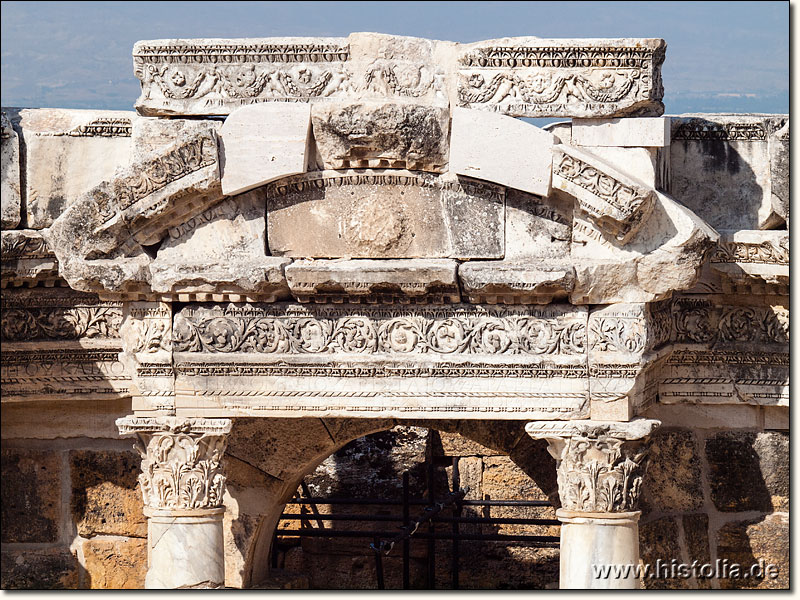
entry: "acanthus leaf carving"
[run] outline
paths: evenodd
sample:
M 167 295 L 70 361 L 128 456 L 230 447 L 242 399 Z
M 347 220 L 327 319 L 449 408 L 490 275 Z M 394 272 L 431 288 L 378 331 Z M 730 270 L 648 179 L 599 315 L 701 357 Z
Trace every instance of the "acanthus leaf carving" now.
M 221 419 L 209 420 L 183 420 L 173 417 L 147 418 L 127 417 L 116 421 L 122 435 L 136 434 L 138 439 L 134 446 L 142 458 L 142 472 L 139 477 L 145 505 L 153 509 L 191 510 L 196 509 L 212 509 L 221 507 L 225 488 L 225 477 L 222 471 L 221 461 L 225 450 L 227 434 L 230 430 L 230 421 Z
M 649 436 L 661 423 L 653 420 L 637 419 L 628 423 L 589 421 L 573 421 L 550 427 L 548 422 L 529 424 L 526 429 L 532 437 L 547 439 L 550 453 L 556 460 L 559 492 L 562 508 L 571 511 L 594 513 L 610 513 L 638 511 L 642 480 L 647 466 L 646 460 L 649 449 Z

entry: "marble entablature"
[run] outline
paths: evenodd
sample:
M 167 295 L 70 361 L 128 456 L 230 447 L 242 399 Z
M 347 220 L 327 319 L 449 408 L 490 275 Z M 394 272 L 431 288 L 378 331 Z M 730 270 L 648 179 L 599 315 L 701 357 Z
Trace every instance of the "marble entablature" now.
M 135 412 L 205 416 L 358 416 L 630 420 L 656 403 L 736 403 L 785 406 L 788 402 L 788 116 L 700 115 L 661 117 L 663 40 L 555 40 L 512 38 L 466 45 L 372 34 L 327 39 L 187 40 L 141 42 L 134 47 L 134 68 L 143 85 L 136 112 L 41 109 L 3 109 L 3 401 L 23 402 L 70 391 L 80 397 L 134 397 Z M 574 120 L 541 130 L 513 116 L 567 116 Z M 77 157 L 94 156 L 91 169 L 72 164 Z

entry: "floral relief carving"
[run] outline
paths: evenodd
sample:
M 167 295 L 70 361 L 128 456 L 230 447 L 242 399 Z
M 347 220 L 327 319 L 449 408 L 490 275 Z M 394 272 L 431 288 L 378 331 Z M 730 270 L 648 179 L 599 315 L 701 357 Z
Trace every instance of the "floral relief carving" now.
M 789 265 L 789 242 L 788 235 L 775 242 L 768 240 L 759 243 L 729 242 L 720 241 L 710 260 L 711 263 L 743 263 L 778 265 Z
M 562 431 L 534 435 L 548 440 L 550 453 L 557 460 L 557 475 L 560 499 L 563 509 L 575 511 L 608 513 L 637 511 L 649 447 L 648 435 L 658 424 L 648 426 L 643 436 L 633 439 L 614 429 L 613 424 L 593 422 L 589 423 L 572 422 Z
M 635 318 L 612 318 L 596 318 L 591 320 L 590 330 L 591 338 L 591 348 L 595 350 L 634 353 L 642 352 L 648 337 L 643 319 Z
M 491 354 L 584 354 L 586 350 L 586 330 L 584 321 L 517 315 L 499 317 L 480 314 L 472 315 L 409 315 L 380 317 L 376 316 L 230 316 L 199 312 L 193 316 L 178 315 L 175 320 L 173 348 L 179 352 L 245 352 L 298 354 L 311 353 L 370 353 Z
M 67 340 L 83 338 L 112 338 L 119 337 L 119 330 L 122 320 L 121 308 L 96 306 L 77 307 L 39 308 L 11 308 L 3 310 L 0 328 L 3 341 L 29 341 L 43 339 Z
M 719 343 L 741 342 L 787 344 L 789 339 L 789 310 L 783 306 L 763 307 L 714 306 L 705 300 L 682 299 L 673 305 L 673 316 L 677 342 L 688 343 Z
M 223 473 L 221 463 L 226 444 L 226 435 L 230 428 L 230 421 L 214 420 L 228 425 L 217 426 L 205 431 L 191 420 L 181 421 L 173 417 L 169 422 L 164 422 L 153 419 L 154 423 L 135 423 L 148 420 L 134 418 L 118 419 L 117 424 L 122 434 L 135 433 L 138 438 L 135 447 L 142 457 L 142 472 L 139 477 L 145 505 L 155 509 L 212 509 L 222 506 L 226 478 Z

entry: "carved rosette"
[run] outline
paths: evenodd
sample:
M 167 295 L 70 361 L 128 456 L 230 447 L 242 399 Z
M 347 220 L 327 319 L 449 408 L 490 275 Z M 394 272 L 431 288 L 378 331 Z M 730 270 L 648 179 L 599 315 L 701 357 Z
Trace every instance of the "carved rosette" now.
M 576 512 L 597 513 L 619 513 L 637 511 L 649 446 L 648 436 L 661 424 L 657 420 L 635 419 L 630 422 L 575 421 L 569 422 L 532 422 L 525 429 L 534 439 L 547 439 L 549 452 L 557 460 L 559 494 L 563 509 Z
M 186 419 L 174 417 L 125 417 L 115 421 L 121 435 L 136 435 L 138 440 L 135 446 L 142 458 L 142 472 L 139 476 L 145 506 L 151 509 L 164 510 L 192 510 L 215 509 L 222 507 L 226 479 L 223 473 L 221 463 L 226 444 L 226 438 L 231 428 L 231 421 L 226 419 Z

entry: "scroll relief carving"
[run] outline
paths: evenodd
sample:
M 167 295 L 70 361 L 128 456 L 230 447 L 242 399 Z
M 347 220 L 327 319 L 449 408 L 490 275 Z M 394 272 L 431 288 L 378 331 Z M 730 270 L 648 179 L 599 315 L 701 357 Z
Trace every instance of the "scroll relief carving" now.
M 334 39 L 329 43 L 272 43 L 250 42 L 210 43 L 205 41 L 169 46 L 140 43 L 134 47 L 134 71 L 142 84 L 143 94 L 138 104 L 146 110 L 153 100 L 166 99 L 165 107 L 190 105 L 190 109 L 212 114 L 216 112 L 229 112 L 232 107 L 258 102 L 282 101 L 299 102 L 348 97 L 381 97 L 420 98 L 433 93 L 445 99 L 443 75 L 430 66 L 381 56 L 366 64 L 362 61 L 352 63 L 350 48 L 346 41 Z
M 629 239 L 652 209 L 655 203 L 655 190 L 626 181 L 615 175 L 613 169 L 605 168 L 600 160 L 592 160 L 588 154 L 562 149 L 554 153 L 553 172 L 555 186 L 559 178 L 564 182 L 563 189 L 577 197 L 578 205 L 601 230 L 611 235 L 623 243 Z
M 44 302 L 37 302 L 29 298 L 25 299 L 3 298 L 2 315 L 0 326 L 3 341 L 15 342 L 41 340 L 76 340 L 82 338 L 119 338 L 119 328 L 122 321 L 122 311 L 121 304 L 117 302 L 101 302 L 95 297 L 75 297 L 71 296 L 59 298 L 51 297 L 43 298 Z
M 556 311 L 546 316 L 513 311 L 509 314 L 480 307 L 466 307 L 459 309 L 427 309 L 414 312 L 401 310 L 367 309 L 348 310 L 330 309 L 304 310 L 296 306 L 285 312 L 270 307 L 255 309 L 231 305 L 225 312 L 209 309 L 185 309 L 175 318 L 173 347 L 176 352 L 246 352 L 300 354 L 329 353 L 354 353 L 359 354 L 390 353 L 399 354 L 418 353 L 447 355 L 458 354 L 556 354 L 579 355 L 586 353 L 586 336 L 585 321 L 560 317 Z
M 614 110 L 620 104 L 632 105 L 639 101 L 658 100 L 663 96 L 659 68 L 664 59 L 664 47 L 600 47 L 563 45 L 550 47 L 496 46 L 475 49 L 461 58 L 458 85 L 459 106 L 474 108 L 489 107 L 494 110 L 517 116 L 569 115 Z
M 762 121 L 754 122 L 730 122 L 726 123 L 716 122 L 700 118 L 690 118 L 676 127 L 671 135 L 671 140 L 712 140 L 735 141 L 766 141 L 771 133 L 779 130 L 786 123 L 787 119 L 775 119 L 773 123 L 768 124 Z
M 714 306 L 709 300 L 682 298 L 673 304 L 673 315 L 677 343 L 708 344 L 736 342 L 746 342 L 768 344 L 789 344 L 789 309 L 779 305 L 768 307 L 736 306 Z
M 661 423 L 657 421 L 638 419 L 630 423 L 570 422 L 548 430 L 547 423 L 532 423 L 526 428 L 532 437 L 547 439 L 549 452 L 556 459 L 559 494 L 563 509 L 582 512 L 601 513 L 629 512 L 638 510 L 642 482 L 647 466 L 646 460 L 649 449 L 648 437 Z
M 116 421 L 121 435 L 137 434 L 138 442 L 134 445 L 142 459 L 142 472 L 139 477 L 145 505 L 152 509 L 212 509 L 221 507 L 225 490 L 225 478 L 221 464 L 226 445 L 226 437 L 231 427 L 230 421 L 219 419 L 201 419 L 185 420 L 167 417 L 157 418 L 145 418 L 127 417 Z

